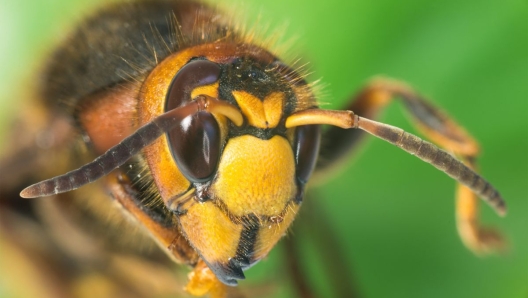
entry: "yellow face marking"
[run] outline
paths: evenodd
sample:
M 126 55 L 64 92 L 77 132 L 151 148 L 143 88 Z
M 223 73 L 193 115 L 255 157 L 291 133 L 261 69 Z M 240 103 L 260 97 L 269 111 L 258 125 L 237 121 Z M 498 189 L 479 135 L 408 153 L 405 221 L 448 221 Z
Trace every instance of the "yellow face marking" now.
M 293 203 L 287 207 L 287 210 L 284 216 L 279 219 L 276 223 L 269 223 L 262 226 L 259 230 L 255 245 L 254 246 L 254 258 L 258 260 L 264 258 L 269 252 L 276 244 L 281 237 L 285 234 L 287 229 L 289 228 L 295 217 L 299 209 L 300 205 Z
M 212 186 L 211 190 L 226 206 L 231 214 L 238 216 L 243 216 L 249 214 L 275 216 L 281 213 L 296 192 L 295 173 L 295 163 L 292 149 L 288 141 L 284 137 L 276 136 L 268 140 L 263 140 L 250 135 L 245 135 L 228 140 L 218 167 L 218 177 Z
M 242 232 L 242 225 L 235 224 L 218 208 L 211 202 L 193 204 L 187 211 L 185 215 L 181 216 L 179 219 L 182 229 L 185 233 L 189 241 L 200 253 L 209 262 L 217 262 L 223 264 L 227 264 L 230 258 L 235 257 L 241 232 Z
M 258 128 L 272 128 L 277 126 L 281 118 L 285 94 L 281 92 L 274 92 L 270 94 L 263 100 L 261 100 L 253 95 L 244 91 L 233 91 L 233 95 L 239 106 L 242 112 L 246 117 L 249 124 Z
M 260 128 L 267 128 L 266 118 L 264 111 L 264 107 L 260 99 L 244 91 L 233 91 L 233 95 L 239 106 L 242 112 L 246 117 L 250 125 Z
M 283 92 L 273 92 L 266 97 L 263 102 L 264 110 L 266 118 L 268 122 L 269 127 L 276 127 L 281 119 L 283 107 L 285 96 Z

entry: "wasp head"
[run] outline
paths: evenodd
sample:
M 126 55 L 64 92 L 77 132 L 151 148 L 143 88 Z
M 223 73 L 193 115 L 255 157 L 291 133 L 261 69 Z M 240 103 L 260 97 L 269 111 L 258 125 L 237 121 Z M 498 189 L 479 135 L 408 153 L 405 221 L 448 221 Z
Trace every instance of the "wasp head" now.
M 303 190 L 315 163 L 319 145 L 319 126 L 285 127 L 285 119 L 300 109 L 315 107 L 315 102 L 304 81 L 275 57 L 261 48 L 240 44 L 207 44 L 188 49 L 169 57 L 150 73 L 142 88 L 139 112 L 140 123 L 147 123 L 158 115 L 188 104 L 201 97 L 215 98 L 236 107 L 244 122 L 238 125 L 220 113 L 199 112 L 185 117 L 163 137 L 144 150 L 156 184 L 167 207 L 177 214 L 181 230 L 187 239 L 221 281 L 234 286 L 237 279 L 244 278 L 243 270 L 262 259 L 285 233 L 293 220 L 301 202 Z

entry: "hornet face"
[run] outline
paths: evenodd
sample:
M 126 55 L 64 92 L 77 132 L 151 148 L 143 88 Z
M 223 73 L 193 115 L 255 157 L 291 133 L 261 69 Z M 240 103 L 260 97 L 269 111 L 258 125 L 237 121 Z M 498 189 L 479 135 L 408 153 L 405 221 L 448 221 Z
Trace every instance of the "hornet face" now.
M 201 96 L 216 98 L 235 106 L 243 116 L 243 124 L 238 126 L 222 115 L 202 112 L 184 118 L 181 123 L 145 150 L 145 155 L 155 181 L 168 208 L 177 214 L 181 230 L 192 246 L 222 282 L 232 285 L 244 277 L 243 271 L 264 257 L 283 235 L 293 220 L 302 200 L 303 190 L 314 166 L 319 146 L 320 133 L 317 124 L 286 129 L 285 119 L 296 111 L 316 106 L 308 85 L 300 77 L 265 50 L 253 46 L 226 43 L 216 45 L 212 50 L 209 45 L 192 48 L 173 55 L 161 63 L 147 78 L 140 93 L 143 97 L 138 113 L 141 124 L 151 121 L 155 116 L 182 106 Z M 173 77 L 167 76 L 166 72 L 174 72 Z

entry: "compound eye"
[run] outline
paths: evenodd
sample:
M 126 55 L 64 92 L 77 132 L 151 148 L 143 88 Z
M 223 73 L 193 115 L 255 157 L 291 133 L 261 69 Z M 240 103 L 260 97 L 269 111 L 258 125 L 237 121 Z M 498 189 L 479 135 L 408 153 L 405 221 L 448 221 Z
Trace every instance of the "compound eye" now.
M 297 180 L 303 184 L 307 183 L 312 173 L 315 166 L 319 151 L 321 134 L 319 125 L 307 125 L 305 126 L 300 126 L 296 128 L 294 138 L 294 150 L 296 165 L 296 174 Z
M 167 134 L 169 144 L 173 157 L 181 172 L 192 182 L 204 182 L 210 179 L 215 172 L 219 161 L 221 147 L 220 128 L 214 116 L 206 112 L 201 112 L 191 116 L 187 117 L 176 127 Z M 191 92 L 197 87 L 215 83 L 219 79 L 221 70 L 220 66 L 213 62 L 206 60 L 195 60 L 182 67 L 173 80 L 166 99 L 166 111 L 179 107 L 191 101 Z
M 170 144 L 173 156 L 181 172 L 192 182 L 204 182 L 210 179 L 216 170 L 220 155 L 220 128 L 215 118 L 210 114 L 204 112 L 184 119 L 179 126 L 169 133 Z

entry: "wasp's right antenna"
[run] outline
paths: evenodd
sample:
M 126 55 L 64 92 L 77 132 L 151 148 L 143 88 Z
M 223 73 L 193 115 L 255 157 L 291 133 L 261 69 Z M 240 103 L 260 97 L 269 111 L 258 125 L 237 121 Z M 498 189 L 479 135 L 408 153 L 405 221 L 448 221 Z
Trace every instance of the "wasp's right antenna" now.
M 197 98 L 186 105 L 169 111 L 157 117 L 153 120 L 140 128 L 138 130 L 115 146 L 111 148 L 93 161 L 77 169 L 56 177 L 48 179 L 32 185 L 24 189 L 19 195 L 24 198 L 37 198 L 71 191 L 107 175 L 112 171 L 122 165 L 142 149 L 152 143 L 163 134 L 169 131 L 181 122 L 184 118 L 200 111 L 215 112 L 223 115 L 230 119 L 234 124 L 238 126 L 242 125 L 243 121 L 242 115 L 237 108 L 226 102 L 204 95 L 199 95 Z

